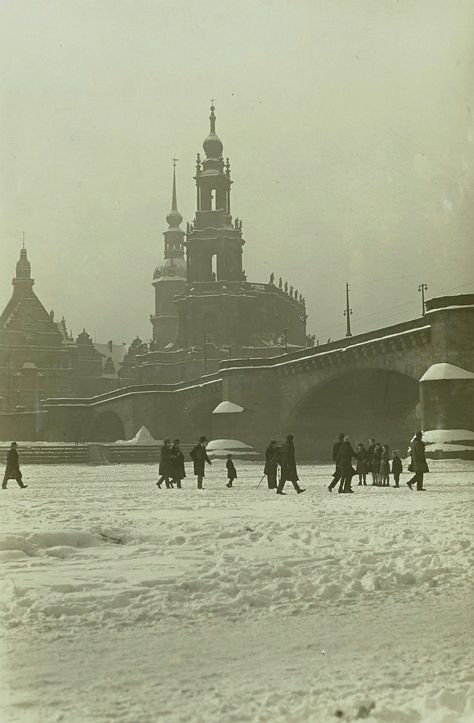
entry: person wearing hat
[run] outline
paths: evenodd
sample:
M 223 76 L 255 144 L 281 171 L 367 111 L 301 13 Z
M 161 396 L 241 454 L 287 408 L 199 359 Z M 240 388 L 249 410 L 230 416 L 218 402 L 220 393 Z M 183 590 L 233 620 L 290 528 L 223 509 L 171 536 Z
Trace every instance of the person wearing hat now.
M 206 453 L 207 439 L 205 436 L 201 436 L 197 445 L 191 450 L 190 455 L 194 464 L 194 473 L 197 477 L 197 489 L 201 490 L 204 489 L 202 485 L 203 479 L 205 475 L 205 463 L 211 465 L 211 461 Z
M 161 448 L 160 452 L 159 471 L 160 477 L 156 483 L 157 486 L 160 490 L 164 480 L 166 488 L 171 488 L 172 484 L 170 480 L 172 478 L 173 470 L 170 454 L 171 446 L 171 439 L 165 439 Z
M 7 454 L 7 459 L 6 468 L 2 484 L 2 489 L 7 489 L 7 483 L 9 479 L 15 479 L 20 488 L 25 488 L 29 485 L 25 485 L 22 480 L 22 474 L 19 467 L 19 459 L 16 442 L 12 442 Z
M 277 494 L 284 495 L 283 489 L 286 481 L 291 481 L 295 489 L 298 494 L 305 492 L 305 489 L 300 487 L 298 483 L 299 478 L 297 472 L 295 455 L 294 436 L 290 434 L 287 436 L 285 444 L 281 447 L 281 478 L 277 490 Z
M 342 477 L 338 461 L 339 457 L 339 452 L 340 448 L 344 441 L 345 433 L 340 433 L 336 442 L 333 446 L 332 456 L 335 463 L 335 470 L 333 474 L 333 478 L 332 482 L 328 485 L 328 489 L 330 493 L 339 481 L 340 484 L 339 488 L 342 489 L 343 485 L 341 478 Z
M 423 484 L 424 473 L 429 472 L 425 452 L 425 444 L 422 439 L 423 433 L 420 431 L 417 431 L 410 445 L 411 462 L 408 468 L 415 475 L 406 483 L 410 490 L 413 490 L 413 485 L 416 481 L 417 491 L 425 491 Z
M 276 440 L 272 440 L 265 451 L 265 462 L 264 473 L 267 477 L 268 489 L 277 489 L 277 473 L 278 465 L 281 464 L 281 450 Z
M 175 439 L 170 450 L 170 457 L 172 469 L 172 486 L 176 485 L 176 488 L 181 489 L 181 481 L 186 477 L 185 471 L 184 456 L 180 448 L 180 439 Z

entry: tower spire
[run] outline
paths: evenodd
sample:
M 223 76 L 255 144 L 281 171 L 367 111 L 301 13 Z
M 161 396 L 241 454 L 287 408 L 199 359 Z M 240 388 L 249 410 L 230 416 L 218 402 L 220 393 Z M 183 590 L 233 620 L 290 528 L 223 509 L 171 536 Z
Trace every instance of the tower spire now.
M 173 164 L 173 175 L 172 198 L 172 207 L 171 207 L 173 211 L 177 211 L 177 204 L 176 183 L 176 175 L 175 171 L 176 167 L 176 163 L 180 160 L 174 157 L 172 160 Z
M 171 210 L 166 217 L 170 229 L 177 229 L 182 221 L 183 217 L 178 210 L 177 205 L 176 177 L 176 163 L 180 160 L 174 157 L 172 160 L 173 166 L 172 198 Z

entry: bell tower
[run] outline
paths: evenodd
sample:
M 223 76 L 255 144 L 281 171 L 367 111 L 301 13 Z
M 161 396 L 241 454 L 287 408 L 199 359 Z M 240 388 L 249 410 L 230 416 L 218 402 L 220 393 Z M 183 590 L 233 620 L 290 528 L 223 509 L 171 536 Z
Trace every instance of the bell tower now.
M 212 100 L 210 116 L 210 132 L 203 142 L 205 157 L 202 161 L 199 153 L 197 156 L 195 177 L 197 193 L 195 218 L 193 224 L 188 224 L 186 245 L 187 249 L 187 278 L 189 283 L 222 281 L 237 282 L 242 281 L 242 247 L 244 243 L 242 236 L 242 224 L 237 218 L 233 224 L 230 212 L 231 180 L 229 159 L 223 160 L 223 145 L 216 133 L 216 123 L 215 108 Z

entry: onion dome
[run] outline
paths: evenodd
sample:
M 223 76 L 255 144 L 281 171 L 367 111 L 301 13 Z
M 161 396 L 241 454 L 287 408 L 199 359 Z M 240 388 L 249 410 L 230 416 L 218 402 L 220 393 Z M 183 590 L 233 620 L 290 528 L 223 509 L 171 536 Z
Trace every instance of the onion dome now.
M 203 148 L 207 158 L 216 159 L 221 158 L 223 150 L 223 145 L 215 131 L 215 123 L 216 117 L 214 113 L 215 107 L 211 104 L 210 125 L 210 133 L 204 141 L 203 144 Z

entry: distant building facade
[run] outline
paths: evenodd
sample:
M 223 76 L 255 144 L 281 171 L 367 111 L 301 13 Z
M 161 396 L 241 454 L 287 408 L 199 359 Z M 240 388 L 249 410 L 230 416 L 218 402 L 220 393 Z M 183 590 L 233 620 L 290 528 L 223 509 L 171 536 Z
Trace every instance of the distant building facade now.
M 0 317 L 0 411 L 7 412 L 38 410 L 42 399 L 61 396 L 92 396 L 115 388 L 119 385 L 118 371 L 125 352 L 123 345 L 95 345 L 85 330 L 75 339 L 68 333 L 65 321 L 55 322 L 53 313 L 47 311 L 33 290 L 34 281 L 31 277 L 31 268 L 26 249 L 22 247 L 13 280 L 13 293 Z

